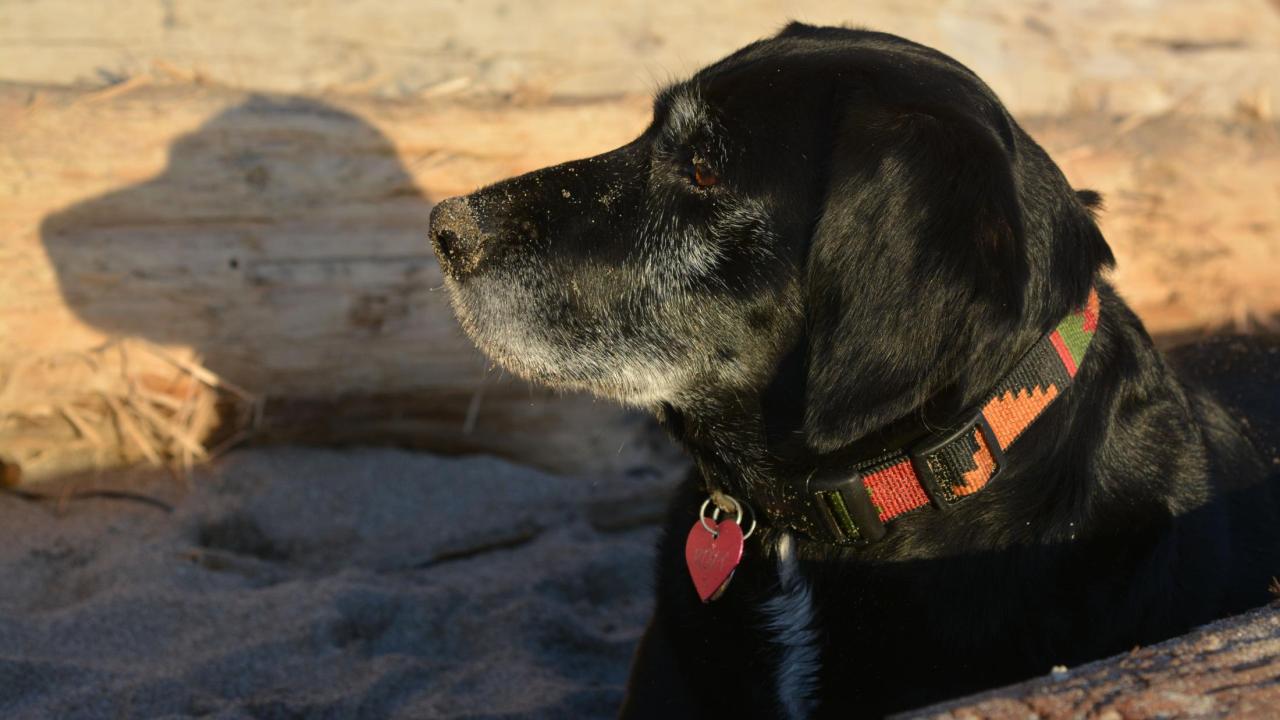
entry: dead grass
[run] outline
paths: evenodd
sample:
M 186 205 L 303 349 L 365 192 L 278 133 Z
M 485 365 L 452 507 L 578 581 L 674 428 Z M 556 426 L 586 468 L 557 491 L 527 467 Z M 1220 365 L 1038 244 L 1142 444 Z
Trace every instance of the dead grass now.
M 261 421 L 262 398 L 222 379 L 195 360 L 185 359 L 142 339 L 114 340 L 92 351 L 55 353 L 27 358 L 0 372 L 0 438 L 4 438 L 4 474 L 7 485 L 60 473 L 99 469 L 136 461 L 167 467 L 184 479 L 195 464 L 207 460 L 248 437 Z M 231 425 L 218 447 L 205 446 L 215 428 Z M 220 417 L 220 409 L 232 408 L 231 417 Z

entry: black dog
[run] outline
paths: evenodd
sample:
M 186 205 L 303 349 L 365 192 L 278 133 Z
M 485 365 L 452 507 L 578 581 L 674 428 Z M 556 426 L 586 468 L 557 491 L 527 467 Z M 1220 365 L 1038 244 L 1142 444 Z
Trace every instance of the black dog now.
M 936 51 L 887 34 L 793 24 L 776 37 L 749 46 L 659 94 L 651 126 L 636 140 L 607 154 L 534 172 L 438 205 L 430 231 L 461 323 L 480 347 L 504 366 L 537 382 L 593 392 L 652 410 L 696 460 L 698 470 L 677 493 L 659 552 L 657 613 L 637 654 L 625 717 L 868 717 L 898 711 L 1171 637 L 1209 619 L 1265 603 L 1270 576 L 1280 573 L 1280 517 L 1267 463 L 1219 405 L 1177 380 L 1137 319 L 1100 275 L 1113 258 L 1092 217 L 1098 195 L 1076 191 L 973 72 Z M 749 535 L 734 571 L 741 533 Z

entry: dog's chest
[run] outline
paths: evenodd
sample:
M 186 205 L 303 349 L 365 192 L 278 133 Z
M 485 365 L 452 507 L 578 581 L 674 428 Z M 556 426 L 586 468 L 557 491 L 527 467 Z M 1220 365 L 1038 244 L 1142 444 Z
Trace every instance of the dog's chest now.
M 821 663 L 819 638 L 815 625 L 814 607 L 811 587 L 800 571 L 792 538 L 789 534 L 783 534 L 776 544 L 778 583 L 778 592 L 764 603 L 761 609 L 764 617 L 767 638 L 779 649 L 779 661 L 774 673 L 774 682 L 780 708 L 788 720 L 795 720 L 808 717 L 813 706 Z

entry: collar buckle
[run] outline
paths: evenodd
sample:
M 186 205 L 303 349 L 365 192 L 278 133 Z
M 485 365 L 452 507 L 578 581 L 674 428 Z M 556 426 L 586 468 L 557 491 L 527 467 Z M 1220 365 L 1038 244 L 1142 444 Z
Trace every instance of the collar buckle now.
M 977 461 L 977 454 L 967 451 L 976 444 L 975 431 L 981 439 L 981 446 L 975 448 L 979 453 L 984 448 L 993 464 L 990 472 L 981 482 L 979 487 L 996 478 L 1006 466 L 1005 454 L 983 411 L 979 409 L 955 431 L 943 438 L 928 437 L 907 449 L 907 455 L 924 491 L 935 508 L 942 509 L 955 503 L 973 491 L 964 489 L 963 478 L 955 476 L 953 456 L 968 454 L 972 460 Z
M 827 530 L 830 537 L 836 544 L 859 546 L 864 546 L 882 538 L 888 532 L 867 490 L 862 473 L 855 471 L 842 470 L 823 473 L 810 479 L 809 489 L 822 521 L 821 526 Z

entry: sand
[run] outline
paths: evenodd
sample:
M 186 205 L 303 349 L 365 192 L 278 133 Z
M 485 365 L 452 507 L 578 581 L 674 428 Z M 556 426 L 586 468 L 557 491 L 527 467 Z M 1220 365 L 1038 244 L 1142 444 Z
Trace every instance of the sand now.
M 215 718 L 348 717 L 464 718 L 612 716 L 623 696 L 627 667 L 650 610 L 652 549 L 671 475 L 653 469 L 606 481 L 559 478 L 489 458 L 450 459 L 393 450 L 324 451 L 285 448 L 242 451 L 196 473 L 187 487 L 163 472 L 137 471 L 38 487 L 51 494 L 92 487 L 131 491 L 172 505 L 172 511 L 134 500 L 89 497 L 60 503 L 0 495 L 0 572 L 0 716 L 14 718 L 211 717 Z

